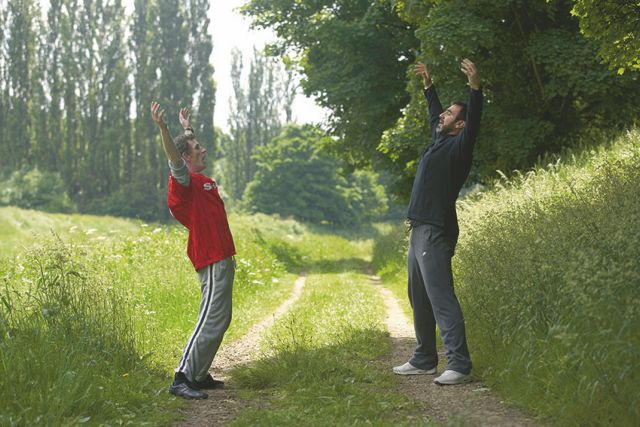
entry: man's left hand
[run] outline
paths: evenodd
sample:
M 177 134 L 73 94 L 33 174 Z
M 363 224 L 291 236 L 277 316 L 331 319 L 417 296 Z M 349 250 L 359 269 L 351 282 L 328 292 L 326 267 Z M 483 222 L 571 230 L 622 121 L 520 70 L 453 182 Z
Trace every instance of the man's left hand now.
M 179 120 L 184 130 L 191 128 L 189 117 L 190 115 L 188 108 L 184 107 L 180 109 L 179 116 Z

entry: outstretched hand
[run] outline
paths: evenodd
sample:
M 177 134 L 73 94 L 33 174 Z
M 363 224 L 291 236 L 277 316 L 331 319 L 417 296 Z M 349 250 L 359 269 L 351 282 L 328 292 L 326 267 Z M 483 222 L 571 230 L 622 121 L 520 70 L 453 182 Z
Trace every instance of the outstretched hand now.
M 428 70 L 425 64 L 421 63 L 417 63 L 414 67 L 414 70 L 415 74 L 421 76 L 423 80 L 423 84 L 425 89 L 431 86 L 432 85 L 432 81 L 429 74 Z
M 151 106 L 151 113 L 153 121 L 159 126 L 162 127 L 162 126 L 166 126 L 166 124 L 164 120 L 164 115 L 165 111 L 164 109 L 160 109 L 160 106 L 158 102 L 152 101 Z
M 180 109 L 179 116 L 179 120 L 184 130 L 191 127 L 189 117 L 190 117 L 190 113 L 188 109 L 189 108 L 184 107 Z
M 475 64 L 468 59 L 465 58 L 462 62 L 460 66 L 462 72 L 467 76 L 469 84 L 471 88 L 476 90 L 480 88 L 480 77 L 477 70 Z

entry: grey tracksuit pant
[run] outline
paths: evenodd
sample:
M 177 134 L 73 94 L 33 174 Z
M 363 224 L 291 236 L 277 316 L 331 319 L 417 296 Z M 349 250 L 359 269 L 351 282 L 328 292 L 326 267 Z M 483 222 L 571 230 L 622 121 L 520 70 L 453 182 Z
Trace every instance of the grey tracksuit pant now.
M 422 224 L 412 228 L 408 256 L 408 291 L 413 313 L 417 345 L 413 355 L 409 362 L 415 367 L 427 370 L 434 367 L 439 363 L 436 347 L 436 322 L 439 327 L 448 362 L 446 368 L 468 375 L 471 369 L 471 362 L 465 336 L 465 327 L 461 309 L 454 291 L 451 263 L 456 241 L 445 236 L 442 228 L 428 224 Z
M 198 270 L 198 274 L 201 282 L 202 297 L 196 326 L 183 351 L 182 357 L 175 372 L 183 372 L 189 381 L 200 381 L 205 379 L 225 333 L 231 321 L 232 313 L 232 294 L 235 269 L 235 260 L 231 257 L 227 258 Z

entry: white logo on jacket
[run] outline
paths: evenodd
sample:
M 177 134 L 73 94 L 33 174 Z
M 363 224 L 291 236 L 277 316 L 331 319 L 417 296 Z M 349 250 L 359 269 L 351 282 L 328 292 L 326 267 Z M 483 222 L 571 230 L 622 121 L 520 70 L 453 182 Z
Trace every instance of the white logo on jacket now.
M 205 191 L 209 191 L 215 188 L 217 188 L 217 184 L 214 182 L 208 182 L 203 184 L 203 187 Z

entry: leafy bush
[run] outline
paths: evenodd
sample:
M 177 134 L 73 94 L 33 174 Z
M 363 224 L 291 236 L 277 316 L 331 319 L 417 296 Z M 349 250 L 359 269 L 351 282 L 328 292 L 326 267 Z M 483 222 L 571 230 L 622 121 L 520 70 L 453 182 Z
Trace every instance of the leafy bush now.
M 4 187 L 0 192 L 0 205 L 12 205 L 27 209 L 36 209 L 51 212 L 56 212 L 67 213 L 75 211 L 75 207 L 66 191 L 64 182 L 58 173 L 42 171 L 36 168 L 29 170 L 22 169 L 12 173 Z

